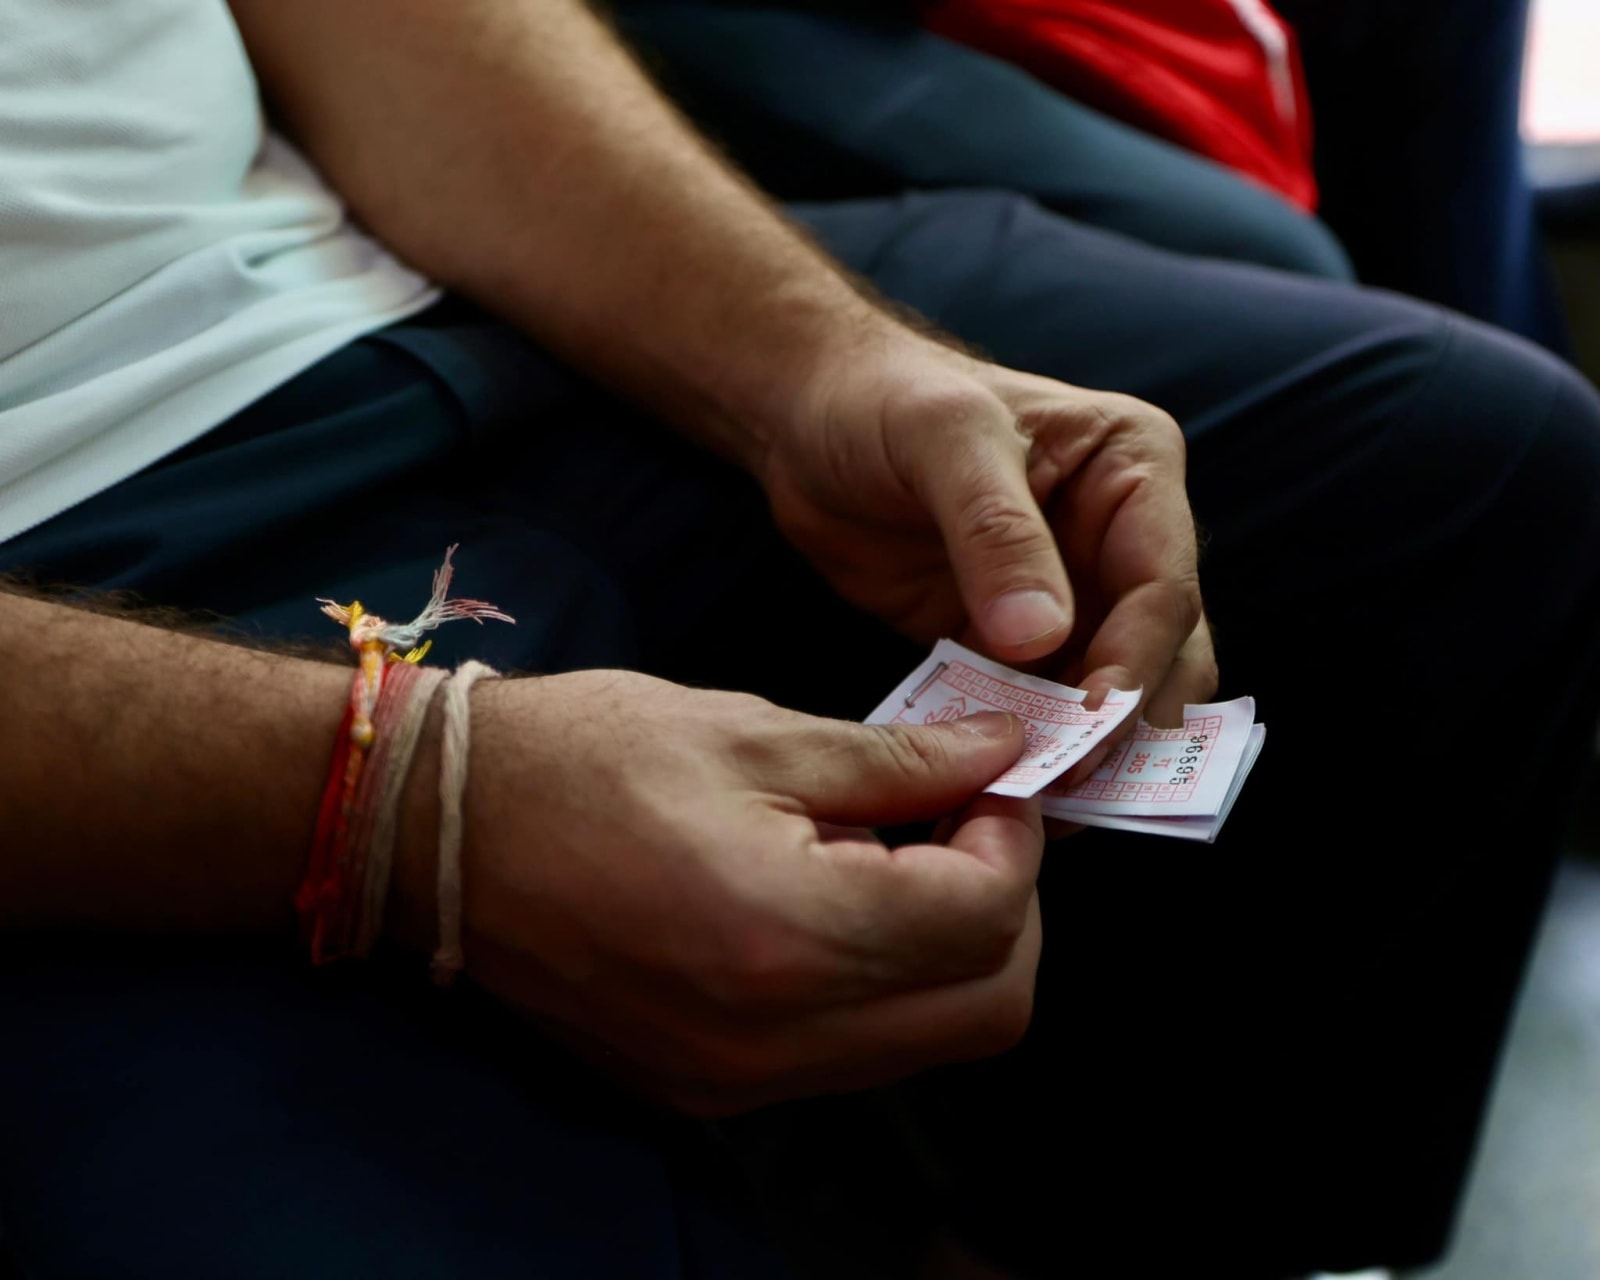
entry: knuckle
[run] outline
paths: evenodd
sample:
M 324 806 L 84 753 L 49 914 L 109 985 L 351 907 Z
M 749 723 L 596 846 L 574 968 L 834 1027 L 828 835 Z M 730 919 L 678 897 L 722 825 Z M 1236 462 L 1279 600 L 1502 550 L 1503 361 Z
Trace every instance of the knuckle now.
M 1180 424 L 1170 413 L 1151 405 L 1142 404 L 1143 414 L 1151 430 L 1175 448 L 1182 450 L 1187 446 Z
M 1122 393 L 1108 393 L 1096 399 L 1092 406 L 1101 429 L 1107 436 L 1124 435 L 1143 442 L 1146 452 L 1153 444 L 1158 452 L 1167 452 L 1180 463 L 1186 457 L 1187 443 L 1180 425 L 1171 414 L 1143 400 Z
M 896 724 L 884 726 L 879 739 L 892 766 L 899 772 L 909 778 L 919 778 L 941 769 L 947 762 L 946 745 L 942 734 L 917 727 Z
M 975 956 L 983 972 L 992 974 L 1001 971 L 1010 961 L 1027 927 L 1028 913 L 1028 893 L 1013 894 L 1008 892 L 1003 902 L 999 902 L 987 915 L 981 935 L 975 941 Z
M 1012 410 L 988 387 L 964 379 L 905 390 L 884 404 L 884 422 L 891 440 L 925 454 L 929 453 L 967 469 L 1002 455 L 1015 458 L 1020 466 L 1026 459 L 1029 443 Z
M 1163 590 L 1171 610 L 1171 624 L 1175 635 L 1182 638 L 1185 653 L 1192 653 L 1200 639 L 1197 633 L 1204 623 L 1204 608 L 1197 576 L 1191 571 L 1169 585 L 1163 583 Z M 1205 656 L 1211 654 L 1208 634 L 1204 640 Z
M 1107 397 L 1112 412 L 1126 422 L 1137 425 L 1160 435 L 1174 438 L 1181 443 L 1182 433 L 1177 420 L 1168 412 L 1149 402 L 1120 392 Z
M 733 757 L 747 766 L 761 770 L 791 764 L 797 751 L 796 730 L 800 717 L 756 695 L 718 692 L 714 697 L 712 708 L 716 726 Z
M 1034 1006 L 1034 983 L 1031 976 L 1016 979 L 1000 986 L 984 1009 L 975 1038 L 975 1049 L 984 1056 L 1002 1053 L 1016 1047 L 1024 1038 L 1031 1024 Z
M 1001 553 L 1027 552 L 1036 549 L 1044 538 L 1039 522 L 1040 518 L 1037 509 L 1029 509 L 1005 496 L 991 492 L 981 492 L 970 496 L 960 511 L 959 522 L 965 536 L 975 545 L 988 552 Z
M 981 894 L 967 900 L 959 922 L 958 931 L 945 939 L 944 954 L 950 965 L 949 977 L 962 980 L 990 979 L 1005 970 L 1013 961 L 1028 929 L 1034 888 L 1033 881 L 1022 874 L 996 873 L 991 876 Z
M 992 392 L 980 384 L 963 379 L 951 379 L 937 383 L 922 383 L 900 391 L 886 406 L 887 413 L 921 430 L 947 428 L 966 431 L 976 422 L 994 415 L 1004 407 Z
M 804 959 L 800 948 L 764 921 L 750 923 L 725 937 L 702 967 L 697 981 L 702 991 L 715 1005 L 734 1013 L 757 1015 L 801 1001 L 818 985 L 819 977 Z
M 1127 411 L 1121 404 L 1129 397 L 1109 394 L 1099 394 L 1091 397 L 1078 408 L 1084 434 L 1092 444 L 1096 445 L 1112 437 L 1127 427 L 1130 421 Z
M 1096 398 L 1096 405 L 1109 420 L 1122 423 L 1135 423 L 1145 420 L 1149 415 L 1161 412 L 1146 401 L 1127 393 L 1106 391 L 1100 393 Z

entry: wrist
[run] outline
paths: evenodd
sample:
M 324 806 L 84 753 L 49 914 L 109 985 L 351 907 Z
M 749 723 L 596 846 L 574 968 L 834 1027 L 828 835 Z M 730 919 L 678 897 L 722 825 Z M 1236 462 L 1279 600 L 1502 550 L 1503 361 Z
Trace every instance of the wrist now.
M 861 394 L 879 396 L 896 388 L 938 399 L 949 397 L 951 385 L 970 390 L 973 376 L 985 367 L 957 343 L 934 332 L 921 331 L 870 305 L 867 314 L 833 326 L 809 347 L 794 354 L 781 377 L 768 379 L 765 397 L 750 416 L 758 424 L 761 450 L 747 468 L 763 481 L 773 444 L 786 438 L 804 438 L 830 421 L 842 409 L 857 417 Z
M 781 291 L 764 299 L 764 306 L 783 315 L 783 323 L 758 337 L 745 337 L 734 356 L 720 361 L 714 376 L 718 379 L 712 398 L 718 419 L 711 427 L 713 447 L 759 480 L 773 443 L 812 418 L 838 380 L 840 371 L 874 358 L 904 342 L 922 339 L 839 280 L 839 293 L 821 297 L 809 282 L 787 295 Z
M 398 831 L 383 936 L 410 949 L 433 953 L 441 942 L 440 882 L 442 795 L 447 689 L 443 689 L 430 705 L 401 800 Z M 458 878 L 469 901 L 479 876 L 473 864 L 484 845 L 483 833 L 501 820 L 494 807 L 508 795 L 508 788 L 497 779 L 505 772 L 501 766 L 508 746 L 527 726 L 508 717 L 505 689 L 526 685 L 527 681 L 479 680 L 469 688 L 470 756 L 459 811 L 463 818 L 459 850 Z

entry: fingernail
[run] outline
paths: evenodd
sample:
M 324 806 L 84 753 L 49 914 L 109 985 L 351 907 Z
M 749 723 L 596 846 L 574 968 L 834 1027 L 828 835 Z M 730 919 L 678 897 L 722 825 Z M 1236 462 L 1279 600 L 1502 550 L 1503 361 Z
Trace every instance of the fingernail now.
M 992 711 L 983 711 L 946 722 L 950 725 L 986 739 L 999 739 L 1009 737 L 1014 731 L 1016 717 L 1004 712 Z
M 1064 608 L 1056 598 L 1046 591 L 1031 589 L 1011 592 L 998 598 L 988 607 L 983 630 L 990 642 L 1011 646 L 1021 646 L 1062 629 L 1069 622 Z

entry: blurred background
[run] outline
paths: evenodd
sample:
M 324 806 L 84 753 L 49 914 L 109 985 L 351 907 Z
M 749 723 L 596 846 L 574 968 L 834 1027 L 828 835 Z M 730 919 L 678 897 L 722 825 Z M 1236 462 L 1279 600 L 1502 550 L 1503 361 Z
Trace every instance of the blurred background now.
M 1529 33 L 1522 117 L 1530 171 L 1540 188 L 1551 253 L 1583 367 L 1592 379 L 1600 380 L 1600 0 L 1533 0 Z
M 1600 1275 L 1600 770 L 1597 766 L 1586 802 L 1573 824 L 1565 860 L 1520 1001 L 1450 1261 L 1424 1274 L 1425 1280 L 1593 1280 Z M 1538 187 L 1549 249 L 1582 368 L 1600 383 L 1600 0 L 1533 0 L 1521 118 L 1530 171 Z

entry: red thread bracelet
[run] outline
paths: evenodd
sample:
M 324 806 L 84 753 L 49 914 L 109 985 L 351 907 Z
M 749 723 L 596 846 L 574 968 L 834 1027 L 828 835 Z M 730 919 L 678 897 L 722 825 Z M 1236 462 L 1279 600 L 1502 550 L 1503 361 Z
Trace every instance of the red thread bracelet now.
M 345 780 L 352 748 L 350 730 L 354 709 L 346 702 L 319 807 L 310 855 L 305 874 L 295 896 L 295 906 L 301 922 L 302 935 L 310 948 L 315 962 L 321 963 L 326 914 L 337 891 L 336 858 Z
M 443 622 L 460 619 L 515 621 L 487 602 L 449 597 L 454 545 L 434 575 L 432 593 L 423 611 L 408 624 L 396 625 L 366 611 L 358 601 L 347 606 L 321 599 L 324 613 L 346 627 L 358 660 L 319 806 L 310 857 L 293 901 L 314 963 L 319 964 L 353 953 L 364 953 L 380 925 L 392 851 L 398 797 L 418 737 L 426 702 L 443 677 L 432 673 L 422 682 L 402 665 L 419 663 L 432 643 L 422 637 Z M 397 668 L 404 673 L 391 683 L 388 675 Z
M 357 741 L 354 729 L 366 677 L 358 670 L 346 705 L 319 810 L 307 872 L 295 897 L 303 934 L 315 964 L 322 964 L 345 955 L 360 897 L 351 839 L 357 792 L 366 760 L 367 746 Z M 379 671 L 378 683 L 381 690 L 385 672 Z

